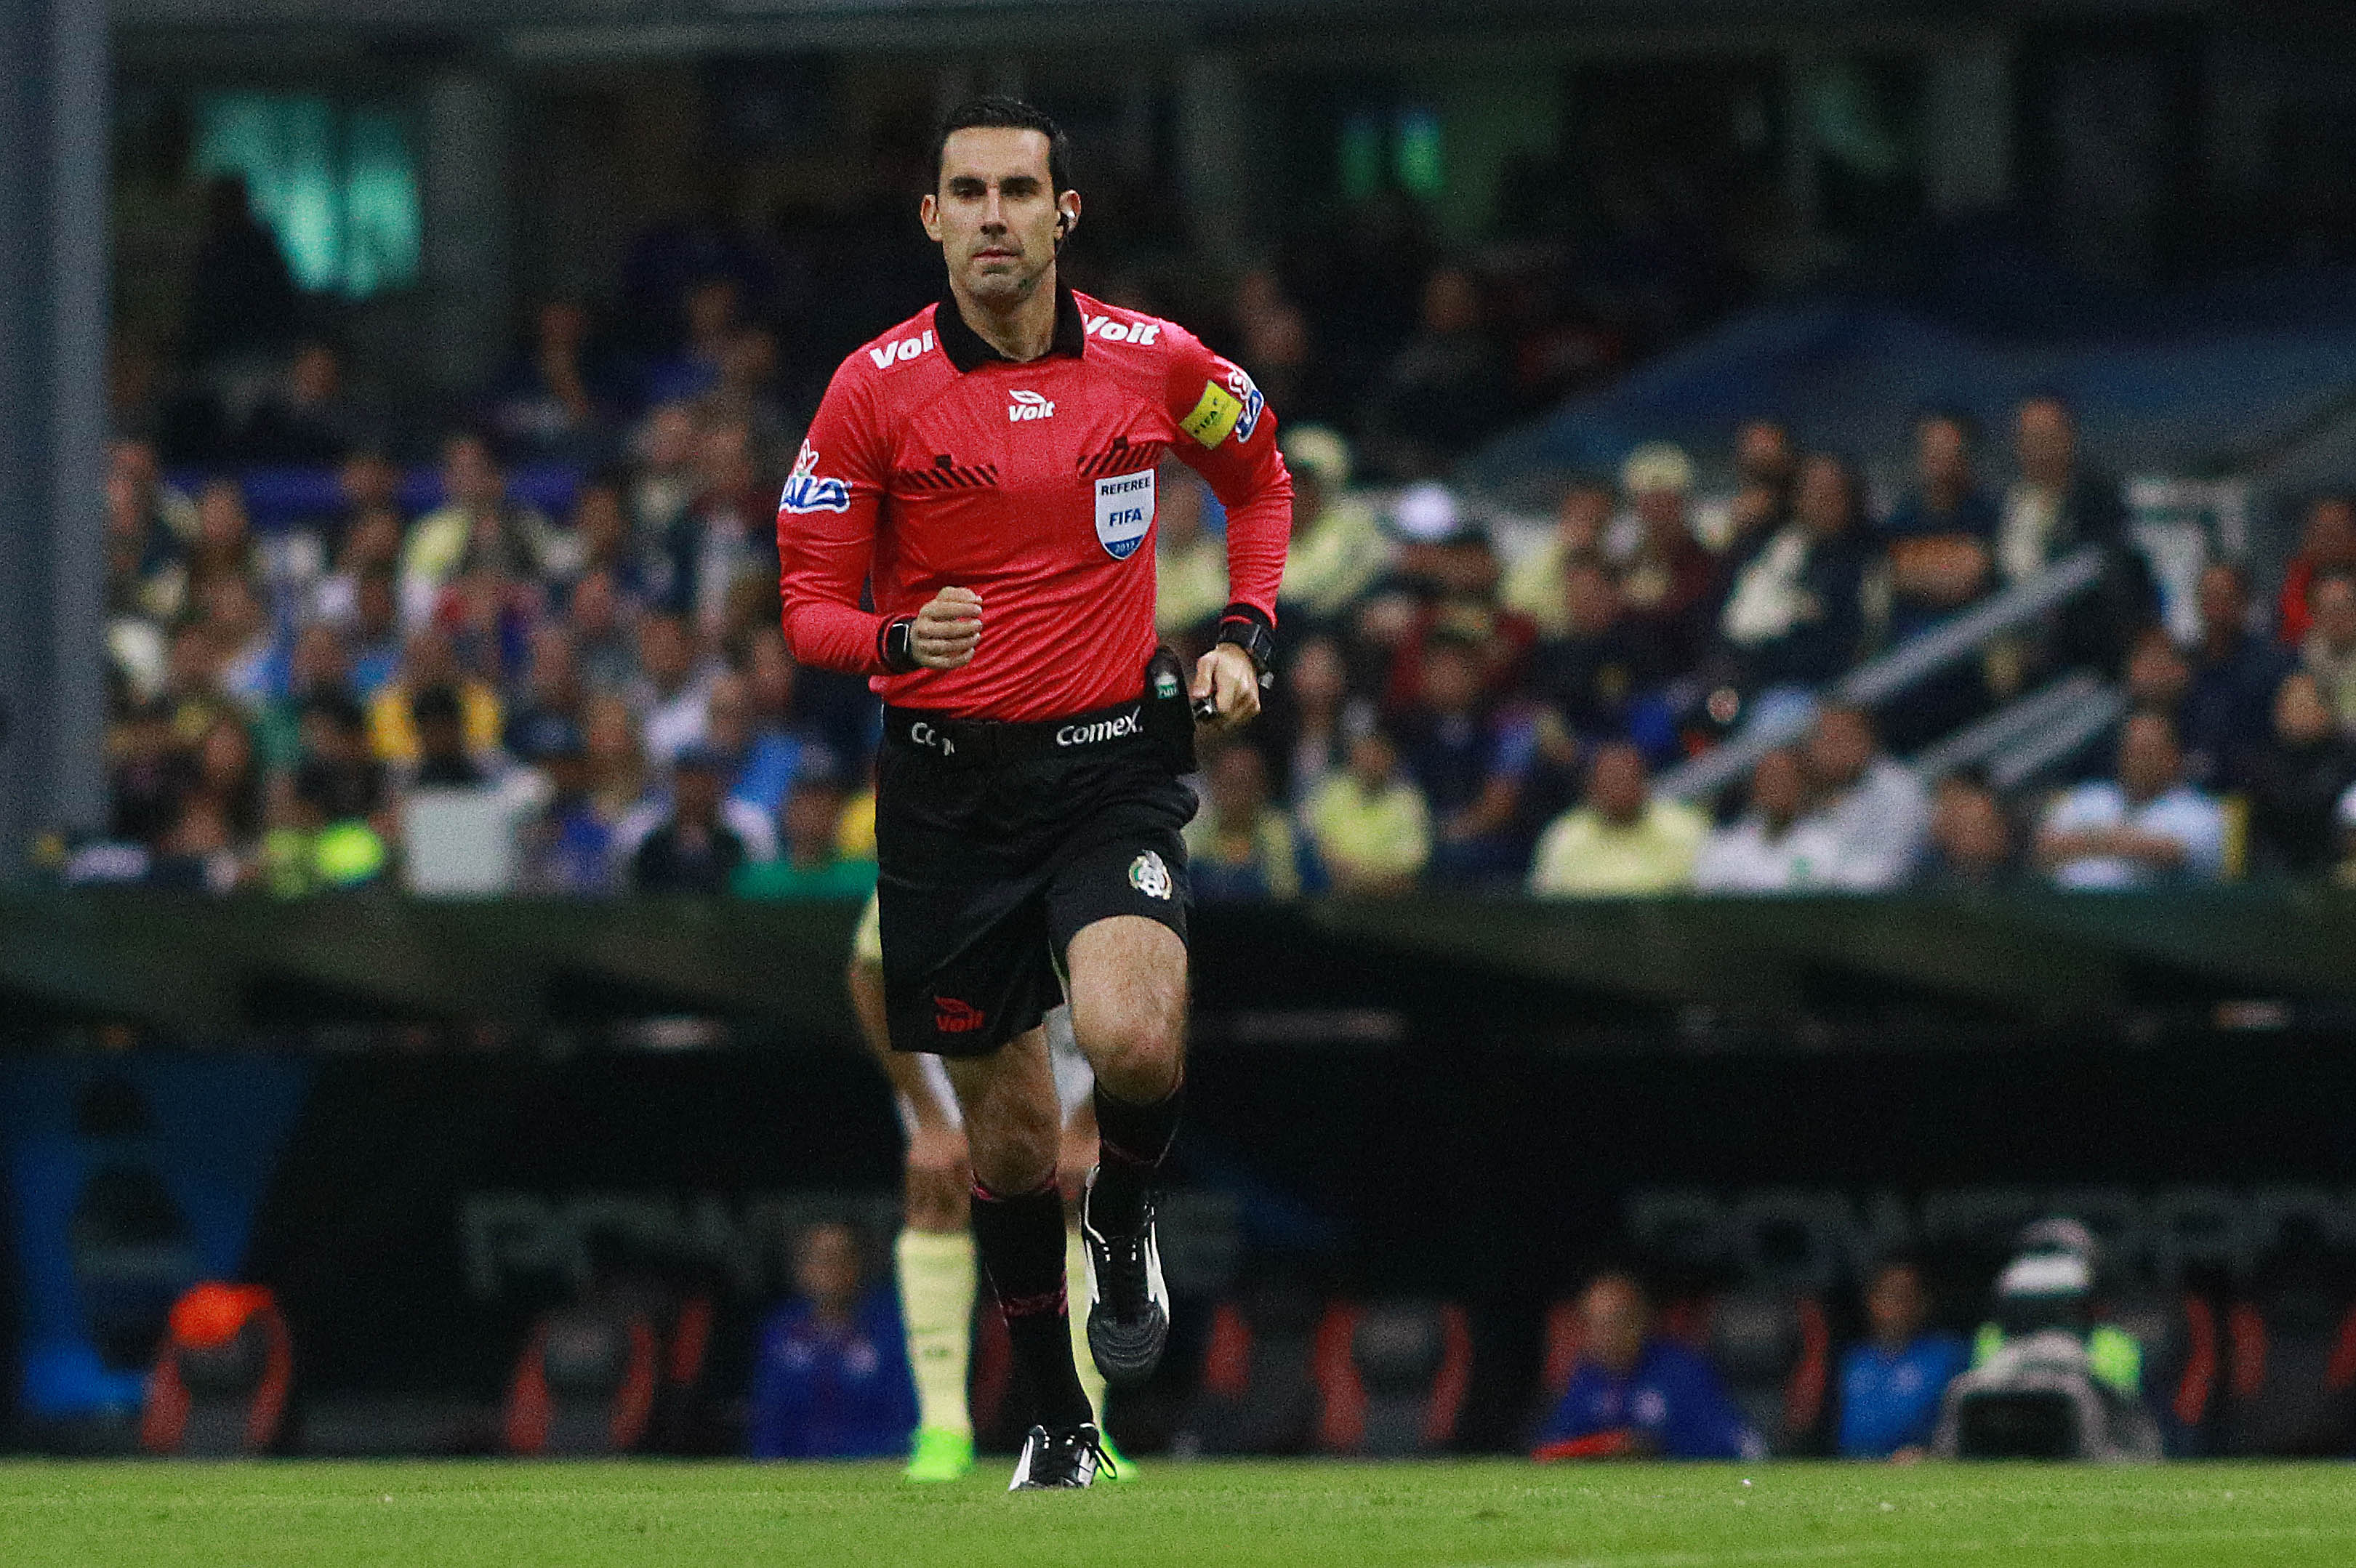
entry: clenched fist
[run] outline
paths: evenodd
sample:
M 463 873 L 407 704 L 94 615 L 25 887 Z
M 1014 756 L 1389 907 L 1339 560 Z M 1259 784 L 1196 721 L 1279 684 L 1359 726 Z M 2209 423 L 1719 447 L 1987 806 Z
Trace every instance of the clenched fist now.
M 955 670 L 970 662 L 978 647 L 982 627 L 981 598 L 969 588 L 953 586 L 942 588 L 913 618 L 910 646 L 912 656 L 924 669 Z

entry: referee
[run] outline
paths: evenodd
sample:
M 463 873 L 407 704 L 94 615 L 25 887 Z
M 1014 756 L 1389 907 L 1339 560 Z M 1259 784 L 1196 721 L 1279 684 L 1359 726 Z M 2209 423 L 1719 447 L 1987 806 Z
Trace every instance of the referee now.
M 942 300 L 853 353 L 833 376 L 781 499 L 778 524 L 786 636 L 802 662 L 867 675 L 886 706 L 876 821 L 886 1013 L 893 1048 L 943 1057 L 966 1123 L 975 1185 L 971 1230 L 1036 1411 L 1012 1487 L 1087 1487 L 1102 1463 L 1101 1441 L 1070 1349 L 1056 1159 L 1061 1119 L 1041 1020 L 1067 997 L 1077 1044 L 1095 1069 L 1099 1149 L 1081 1205 L 1090 1298 L 1086 1338 L 1108 1381 L 1131 1385 L 1155 1369 L 1170 1326 L 1150 1190 L 1181 1113 L 1187 983 L 1185 826 L 1195 719 L 1230 729 L 1254 718 L 1272 648 L 1273 608 L 1290 529 L 1290 487 L 1260 394 L 1245 373 L 1173 323 L 1099 304 L 1060 285 L 1055 254 L 1081 217 L 1064 134 L 1048 116 L 1015 100 L 986 97 L 952 111 L 939 131 L 937 184 L 919 214 L 948 264 Z M 1230 596 L 1215 647 L 1188 671 L 1155 643 L 1153 539 L 1158 467 L 1168 455 L 1200 471 L 1227 508 Z

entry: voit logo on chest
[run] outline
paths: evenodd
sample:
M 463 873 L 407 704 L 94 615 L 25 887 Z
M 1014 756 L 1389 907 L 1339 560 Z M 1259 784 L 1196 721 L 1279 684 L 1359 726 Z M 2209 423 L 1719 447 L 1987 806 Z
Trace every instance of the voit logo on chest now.
M 1156 494 L 1154 470 L 1148 469 L 1134 473 L 1099 478 L 1095 482 L 1095 526 L 1101 546 L 1117 561 L 1126 561 L 1139 550 L 1154 520 Z
M 1007 412 L 1010 423 L 1045 419 L 1054 416 L 1055 404 L 1039 392 L 1023 390 L 1010 390 L 1009 395 L 1012 401 Z

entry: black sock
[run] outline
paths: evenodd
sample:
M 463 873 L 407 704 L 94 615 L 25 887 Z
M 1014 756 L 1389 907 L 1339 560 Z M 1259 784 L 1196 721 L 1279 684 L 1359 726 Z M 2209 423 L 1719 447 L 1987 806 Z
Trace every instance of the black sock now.
M 1115 1098 L 1098 1085 L 1093 1093 L 1100 1142 L 1100 1160 L 1089 1202 L 1089 1221 L 1106 1234 L 1134 1232 L 1141 1221 L 1146 1191 L 1172 1145 L 1183 1105 L 1183 1080 L 1160 1101 L 1141 1104 Z
M 1036 1421 L 1051 1428 L 1067 1428 L 1094 1421 L 1092 1409 L 1078 1379 L 1072 1354 L 1065 1276 L 1065 1222 L 1062 1197 L 1053 1182 L 1037 1191 L 1002 1198 L 976 1184 L 970 1215 L 979 1259 L 1008 1326 L 1017 1374 L 1030 1391 Z

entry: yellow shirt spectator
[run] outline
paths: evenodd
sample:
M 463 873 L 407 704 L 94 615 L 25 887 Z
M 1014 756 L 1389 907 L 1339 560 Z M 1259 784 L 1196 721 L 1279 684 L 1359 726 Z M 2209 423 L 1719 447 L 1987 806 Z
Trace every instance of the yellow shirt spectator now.
M 380 759 L 389 763 L 410 764 L 416 762 L 421 751 L 411 714 L 410 692 L 405 683 L 393 682 L 380 689 L 369 703 L 368 715 L 371 748 Z M 481 680 L 470 676 L 454 682 L 462 706 L 468 751 L 481 755 L 497 749 L 502 738 L 502 709 L 497 693 Z
M 1419 789 L 1397 775 L 1396 751 L 1388 738 L 1376 731 L 1353 739 L 1349 769 L 1331 774 L 1311 795 L 1301 814 L 1316 848 L 1339 891 L 1369 895 L 1398 891 L 1411 886 L 1428 860 L 1431 848 L 1429 807 Z
M 1660 894 L 1689 887 L 1708 825 L 1706 815 L 1687 804 L 1650 799 L 1642 754 L 1625 744 L 1602 747 L 1593 768 L 1587 804 L 1557 819 L 1540 839 L 1531 873 L 1530 892 L 1542 897 L 1614 897 Z

